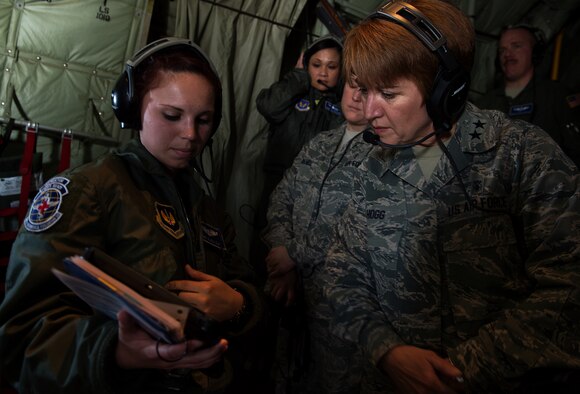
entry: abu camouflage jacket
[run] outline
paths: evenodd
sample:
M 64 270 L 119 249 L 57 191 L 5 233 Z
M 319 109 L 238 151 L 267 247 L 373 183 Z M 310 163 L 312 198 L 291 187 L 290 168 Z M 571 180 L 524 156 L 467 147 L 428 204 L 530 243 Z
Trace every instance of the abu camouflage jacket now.
M 430 179 L 425 179 L 411 149 L 393 151 L 376 147 L 362 167 L 341 172 L 345 181 L 353 184 L 352 200 L 338 228 L 338 237 L 327 257 L 327 295 L 335 308 L 334 332 L 340 336 L 361 344 L 375 364 L 392 347 L 405 344 L 433 350 L 452 361 L 464 374 L 468 390 L 474 392 L 507 392 L 526 373 L 535 368 L 566 367 L 580 368 L 580 177 L 573 163 L 541 129 L 524 122 L 511 120 L 498 111 L 482 111 L 469 104 L 448 146 L 464 186 L 458 179 L 447 156 L 443 154 Z
M 351 193 L 351 183 L 345 183 L 341 177 L 335 179 L 335 173 L 346 167 L 358 167 L 374 146 L 363 140 L 362 133 L 357 134 L 345 147 L 339 147 L 346 129 L 345 124 L 337 129 L 320 133 L 303 148 L 272 194 L 268 212 L 268 225 L 263 237 L 270 247 L 285 246 L 290 256 L 297 263 L 297 270 L 300 276 L 299 297 L 304 302 L 298 304 L 304 320 L 298 319 L 292 327 L 291 338 L 296 342 L 290 342 L 288 353 L 282 353 L 282 360 L 289 358 L 298 366 L 304 366 L 304 371 L 298 371 L 289 380 L 295 386 L 288 392 L 303 393 L 331 393 L 335 394 L 368 393 L 372 391 L 361 391 L 362 379 L 365 375 L 362 366 L 373 367 L 363 358 L 361 350 L 355 345 L 332 335 L 328 326 L 333 313 L 324 298 L 322 284 L 326 282 L 319 277 L 325 273 L 319 264 L 329 247 L 333 228 L 348 204 Z M 298 339 L 302 335 L 307 338 L 305 346 Z M 292 370 L 286 366 L 285 371 Z

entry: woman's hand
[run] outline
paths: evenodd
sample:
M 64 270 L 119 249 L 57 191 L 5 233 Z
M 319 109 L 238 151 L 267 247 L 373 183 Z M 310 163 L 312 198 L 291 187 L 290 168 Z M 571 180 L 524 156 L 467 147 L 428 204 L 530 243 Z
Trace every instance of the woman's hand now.
M 297 61 L 295 65 L 295 68 L 303 69 L 304 68 L 303 61 L 304 52 L 303 50 L 300 54 L 299 59 L 298 57 Z
M 459 382 L 462 374 L 449 360 L 439 357 L 435 352 L 412 346 L 403 346 L 394 347 L 382 357 L 379 363 L 380 368 L 392 379 L 397 388 L 397 392 L 412 394 L 454 394 L 463 392 L 463 385 Z
M 186 272 L 191 278 L 191 280 L 176 280 L 167 283 L 165 287 L 174 292 L 190 304 L 210 317 L 218 321 L 225 321 L 231 319 L 242 307 L 244 300 L 242 295 L 220 279 L 216 277 L 194 269 L 186 264 Z
M 121 311 L 118 315 L 118 340 L 115 355 L 116 361 L 119 367 L 126 369 L 148 368 L 157 369 L 174 369 L 179 368 L 202 369 L 210 367 L 221 359 L 223 354 L 227 349 L 228 343 L 225 339 L 221 339 L 218 343 L 210 347 L 204 347 L 204 343 L 198 340 L 192 339 L 180 344 L 171 344 L 159 343 L 140 327 L 135 319 L 127 311 Z
M 288 273 L 296 267 L 296 263 L 291 259 L 285 246 L 276 246 L 271 249 L 265 259 L 268 274 L 270 278 Z
M 290 306 L 294 303 L 296 296 L 296 290 L 297 274 L 296 270 L 292 270 L 282 275 L 274 276 L 270 276 L 268 280 L 270 285 L 270 295 L 278 302 L 284 302 L 286 306 Z

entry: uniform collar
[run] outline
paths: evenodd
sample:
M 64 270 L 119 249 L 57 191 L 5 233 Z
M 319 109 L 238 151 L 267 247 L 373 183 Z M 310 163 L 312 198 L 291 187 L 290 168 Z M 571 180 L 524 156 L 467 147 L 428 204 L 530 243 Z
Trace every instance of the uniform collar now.
M 468 103 L 464 112 L 457 123 L 457 129 L 448 145 L 448 149 L 460 171 L 471 163 L 474 155 L 484 153 L 494 148 L 498 140 L 498 130 L 492 125 L 495 124 L 494 117 L 502 116 L 498 111 L 482 111 L 473 105 Z M 386 173 L 391 172 L 398 177 L 420 188 L 424 181 L 419 165 L 414 156 L 412 149 L 384 149 L 380 147 L 375 147 L 369 156 L 368 165 L 369 171 L 375 174 L 380 178 L 384 177 Z
M 472 104 L 468 103 L 466 109 L 458 121 L 456 136 L 460 144 L 461 151 L 465 153 L 475 154 L 487 152 L 495 147 L 498 141 L 498 129 L 492 126 L 495 124 L 494 117 L 497 112 L 487 111 L 483 111 L 476 107 Z

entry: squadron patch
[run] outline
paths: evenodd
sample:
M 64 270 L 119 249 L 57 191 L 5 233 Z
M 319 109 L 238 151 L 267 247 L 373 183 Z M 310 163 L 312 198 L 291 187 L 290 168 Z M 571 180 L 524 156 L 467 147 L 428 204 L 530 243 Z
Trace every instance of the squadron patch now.
M 202 222 L 201 224 L 202 230 L 202 237 L 204 242 L 208 244 L 221 250 L 226 250 L 225 242 L 221 230 L 217 228 L 206 223 Z
M 59 210 L 62 201 L 62 197 L 68 193 L 67 185 L 71 180 L 63 177 L 55 177 L 46 182 L 39 190 L 33 201 L 28 214 L 24 221 L 24 227 L 31 232 L 41 232 L 51 227 L 59 221 L 63 214 Z
M 308 99 L 302 98 L 295 106 L 295 107 L 298 111 L 302 111 L 302 112 L 311 110 L 310 109 L 310 103 Z
M 155 202 L 156 215 L 155 218 L 158 224 L 168 233 L 175 238 L 178 239 L 182 238 L 184 235 L 184 231 L 180 223 L 176 219 L 176 214 L 175 209 L 171 206 L 162 204 Z

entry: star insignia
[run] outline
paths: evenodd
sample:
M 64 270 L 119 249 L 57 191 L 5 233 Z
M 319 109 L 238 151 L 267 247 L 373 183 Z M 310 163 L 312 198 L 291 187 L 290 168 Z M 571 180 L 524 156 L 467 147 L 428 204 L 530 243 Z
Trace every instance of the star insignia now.
M 476 131 L 478 130 L 474 130 L 473 132 L 469 134 L 472 138 L 472 140 L 477 138 L 481 140 L 480 135 L 482 134 L 479 132 Z
M 486 124 L 482 122 L 478 118 L 477 122 L 472 123 L 475 125 L 476 129 L 479 128 L 484 128 L 482 127 Z

